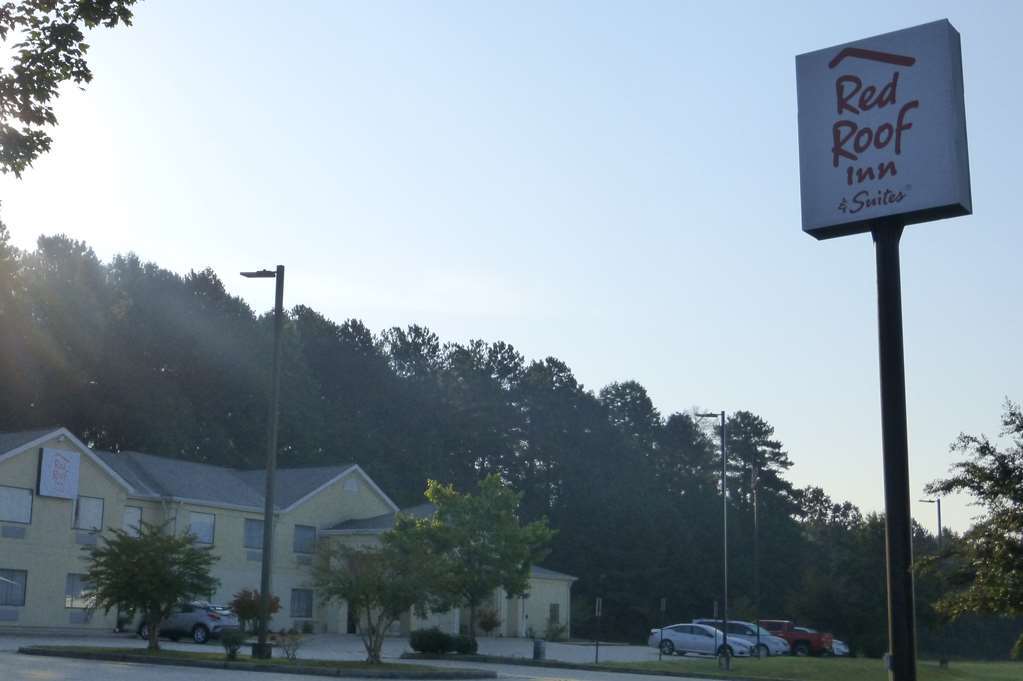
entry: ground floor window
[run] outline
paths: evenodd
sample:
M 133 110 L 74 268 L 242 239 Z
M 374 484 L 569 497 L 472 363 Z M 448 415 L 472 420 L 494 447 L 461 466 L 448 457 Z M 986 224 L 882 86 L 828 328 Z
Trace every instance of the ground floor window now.
M 560 604 L 556 603 L 552 603 L 549 607 L 549 622 L 553 624 L 560 624 Z
M 25 601 L 27 578 L 27 571 L 21 570 L 0 569 L 0 606 L 9 606 L 20 607 L 25 605 Z
M 87 576 L 83 574 L 68 574 L 66 578 L 65 589 L 65 608 L 87 608 L 92 606 L 92 593 L 93 589 L 92 584 L 87 581 Z
M 311 618 L 313 615 L 313 590 L 309 589 L 292 589 L 291 594 L 291 617 L 296 618 Z

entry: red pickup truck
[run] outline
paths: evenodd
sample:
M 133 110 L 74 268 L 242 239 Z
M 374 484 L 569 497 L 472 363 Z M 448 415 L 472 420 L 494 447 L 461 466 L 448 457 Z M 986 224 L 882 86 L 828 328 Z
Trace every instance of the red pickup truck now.
M 778 636 L 786 640 L 790 645 L 793 655 L 801 656 L 814 655 L 833 655 L 833 636 L 829 633 L 821 633 L 807 627 L 797 627 L 791 620 L 760 620 L 760 624 L 774 635 Z

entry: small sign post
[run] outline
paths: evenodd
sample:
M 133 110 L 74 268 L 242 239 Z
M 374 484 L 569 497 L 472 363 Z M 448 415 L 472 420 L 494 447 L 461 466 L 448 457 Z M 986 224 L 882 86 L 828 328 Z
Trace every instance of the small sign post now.
M 595 615 L 597 619 L 597 634 L 595 644 L 595 664 L 599 664 L 599 650 L 601 630 L 602 608 L 602 597 L 596 597 L 595 602 Z
M 904 360 L 899 245 L 905 225 L 972 213 L 959 32 L 943 20 L 801 55 L 796 58 L 802 215 L 803 230 L 819 240 L 870 231 L 875 245 L 877 281 L 888 597 L 889 669 L 892 681 L 917 681 Z

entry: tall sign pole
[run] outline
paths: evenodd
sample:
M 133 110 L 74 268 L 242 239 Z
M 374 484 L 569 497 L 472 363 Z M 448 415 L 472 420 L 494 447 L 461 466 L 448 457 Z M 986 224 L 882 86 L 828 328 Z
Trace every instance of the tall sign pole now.
M 902 224 L 880 225 L 873 230 L 876 256 L 884 487 L 886 518 L 885 528 L 888 602 L 888 624 L 891 656 L 889 662 L 892 679 L 901 680 L 916 680 L 916 645 L 912 559 L 912 537 L 908 459 L 908 444 L 901 299 L 899 243 L 903 230 Z
M 906 225 L 972 213 L 960 40 L 959 34 L 946 19 L 801 55 L 796 58 L 799 113 L 799 147 L 803 230 L 818 239 L 871 232 L 875 247 L 877 284 L 882 446 L 886 524 L 886 558 L 890 676 L 893 681 L 916 681 L 916 645 L 913 591 L 908 449 L 899 246 Z

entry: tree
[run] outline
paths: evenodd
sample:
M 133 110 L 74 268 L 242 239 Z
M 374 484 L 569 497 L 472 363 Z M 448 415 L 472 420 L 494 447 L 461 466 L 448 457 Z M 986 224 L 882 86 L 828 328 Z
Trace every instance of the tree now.
M 524 594 L 528 587 L 530 565 L 543 557 L 554 534 L 544 518 L 522 526 L 517 514 L 521 496 L 496 475 L 491 475 L 480 481 L 478 495 L 457 493 L 453 487 L 430 480 L 426 493 L 427 499 L 436 506 L 436 514 L 431 518 L 420 522 L 419 526 L 425 529 L 437 553 L 445 557 L 444 571 L 448 578 L 441 584 L 440 600 L 447 606 L 467 606 L 470 611 L 469 636 L 475 638 L 475 616 L 478 606 L 500 586 L 511 596 Z
M 9 69 L 0 68 L 0 172 L 13 172 L 18 178 L 40 153 L 50 150 L 52 139 L 40 127 L 57 123 L 51 102 L 59 95 L 59 86 L 66 81 L 82 84 L 92 81 L 92 73 L 86 61 L 89 46 L 84 40 L 83 27 L 90 29 L 99 26 L 114 27 L 121 23 L 129 26 L 133 17 L 131 7 L 137 0 L 23 0 L 19 3 L 7 2 L 0 4 L 0 41 L 6 42 L 9 37 L 21 38 L 14 46 L 13 66 Z
M 323 601 L 344 600 L 357 621 L 364 624 L 361 633 L 369 663 L 380 663 L 382 645 L 388 628 L 410 609 L 424 617 L 436 591 L 443 566 L 422 529 L 414 520 L 399 515 L 394 529 L 382 535 L 380 546 L 351 547 L 334 543 L 323 543 L 313 569 L 313 582 Z
M 148 627 L 148 650 L 159 650 L 158 635 L 160 622 L 169 616 L 174 606 L 184 600 L 213 593 L 220 581 L 210 575 L 210 569 L 217 559 L 211 552 L 213 547 L 196 547 L 192 534 L 176 535 L 165 532 L 165 527 L 142 522 L 137 538 L 120 529 L 110 529 L 111 536 L 105 536 L 102 544 L 90 549 L 87 579 L 93 586 L 94 607 L 103 608 L 106 613 L 115 608 L 142 612 Z
M 950 581 L 954 591 L 940 599 L 936 605 L 938 610 L 953 619 L 969 613 L 1015 616 L 1023 615 L 1023 455 L 1023 412 L 1019 404 L 1007 400 L 1004 407 L 1002 436 L 1010 440 L 1010 446 L 1001 450 L 984 435 L 977 436 L 961 434 L 952 446 L 952 450 L 965 454 L 968 458 L 953 465 L 951 476 L 931 483 L 926 487 L 927 494 L 940 495 L 968 491 L 985 511 L 979 521 L 956 543 L 949 547 L 951 567 Z M 1023 633 L 1014 647 L 1015 656 L 1023 656 Z

